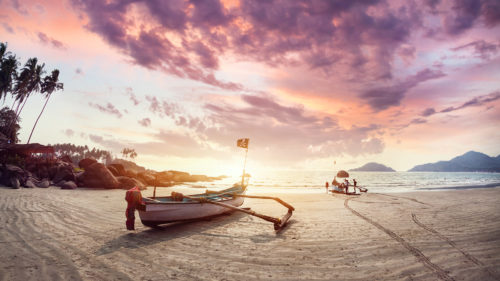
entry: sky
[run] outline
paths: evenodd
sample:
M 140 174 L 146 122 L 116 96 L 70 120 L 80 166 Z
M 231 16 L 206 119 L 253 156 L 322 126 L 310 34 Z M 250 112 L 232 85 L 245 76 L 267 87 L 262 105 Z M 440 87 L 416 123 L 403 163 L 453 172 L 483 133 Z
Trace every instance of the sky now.
M 44 62 L 47 73 L 59 68 L 64 90 L 53 94 L 31 140 L 42 144 L 71 143 L 106 149 L 118 157 L 123 147 L 134 148 L 138 154 L 136 163 L 159 171 L 172 169 L 205 174 L 237 174 L 242 168 L 245 151 L 235 146 L 238 138 L 250 138 L 247 171 L 280 170 L 331 170 L 355 168 L 369 162 L 378 162 L 403 172 L 418 164 L 447 160 L 471 150 L 497 156 L 500 152 L 500 2 L 496 0 L 423 0 L 419 1 L 335 0 L 289 1 L 149 0 L 0 0 L 0 40 L 24 62 L 33 56 Z M 20 141 L 25 143 L 45 100 L 41 95 L 32 95 L 21 115 Z M 12 100 L 6 99 L 5 106 L 11 106 Z

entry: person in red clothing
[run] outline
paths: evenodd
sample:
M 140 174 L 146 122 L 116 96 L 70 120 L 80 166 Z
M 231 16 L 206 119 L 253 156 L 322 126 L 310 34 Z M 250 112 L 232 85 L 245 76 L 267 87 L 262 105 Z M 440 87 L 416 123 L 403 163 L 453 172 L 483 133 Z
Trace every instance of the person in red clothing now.
M 142 196 L 140 191 L 138 187 L 136 186 L 126 192 L 125 200 L 127 201 L 126 218 L 127 218 L 126 223 L 127 230 L 135 230 L 135 210 L 137 206 L 142 200 Z

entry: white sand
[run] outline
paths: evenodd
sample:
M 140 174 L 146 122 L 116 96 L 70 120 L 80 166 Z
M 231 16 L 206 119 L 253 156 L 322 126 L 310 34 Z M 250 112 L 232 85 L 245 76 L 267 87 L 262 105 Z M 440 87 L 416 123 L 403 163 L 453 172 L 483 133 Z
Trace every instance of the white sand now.
M 500 228 L 500 188 L 469 190 L 390 194 L 386 195 L 370 193 L 355 197 L 320 194 L 278 194 L 281 198 L 295 206 L 296 210 L 288 227 L 276 234 L 271 223 L 240 213 L 218 217 L 209 221 L 166 225 L 159 229 L 152 229 L 142 226 L 137 214 L 136 231 L 129 232 L 125 228 L 125 190 L 91 190 L 27 189 L 13 190 L 0 187 L 0 280 L 267 280 L 500 280 Z M 244 206 L 263 213 L 280 217 L 287 210 L 273 201 L 252 200 L 246 199 Z

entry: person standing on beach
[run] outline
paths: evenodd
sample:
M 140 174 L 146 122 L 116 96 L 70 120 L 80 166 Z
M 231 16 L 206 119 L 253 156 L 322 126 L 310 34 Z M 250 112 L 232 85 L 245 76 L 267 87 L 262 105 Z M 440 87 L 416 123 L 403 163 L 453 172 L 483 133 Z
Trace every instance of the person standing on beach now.
M 326 192 L 328 194 L 329 183 L 328 180 L 325 184 Z
M 345 182 L 345 192 L 347 195 L 348 192 L 349 182 L 346 178 L 344 182 Z

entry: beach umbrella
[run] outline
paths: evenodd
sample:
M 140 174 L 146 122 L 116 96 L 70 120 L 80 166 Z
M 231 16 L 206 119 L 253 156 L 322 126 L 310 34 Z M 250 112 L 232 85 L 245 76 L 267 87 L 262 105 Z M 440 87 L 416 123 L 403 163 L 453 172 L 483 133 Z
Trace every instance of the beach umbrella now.
M 348 178 L 349 176 L 348 172 L 345 171 L 345 170 L 342 170 L 338 171 L 338 172 L 336 176 L 340 178 Z

